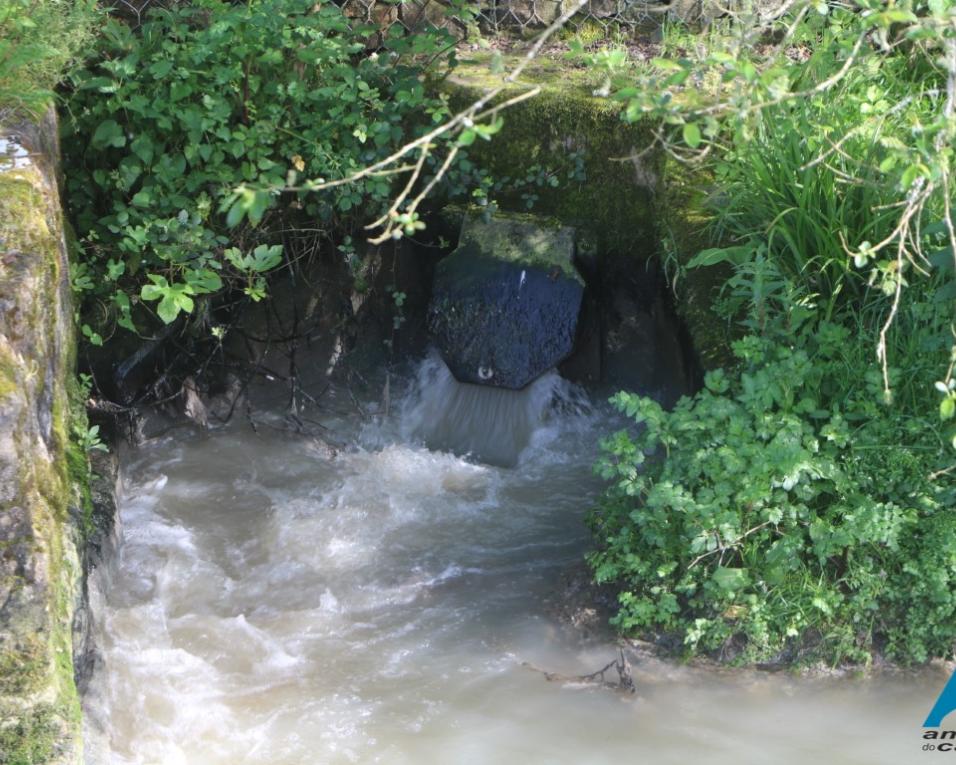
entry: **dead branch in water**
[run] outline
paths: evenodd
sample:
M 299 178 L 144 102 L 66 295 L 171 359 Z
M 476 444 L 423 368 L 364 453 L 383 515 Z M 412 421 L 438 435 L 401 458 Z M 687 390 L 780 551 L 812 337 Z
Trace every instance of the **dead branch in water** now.
M 572 676 L 546 671 L 528 662 L 523 662 L 522 666 L 544 675 L 545 679 L 549 682 L 578 683 L 596 685 L 623 693 L 634 694 L 636 689 L 631 670 L 631 665 L 624 653 L 623 648 L 619 648 L 619 656 L 600 669 L 590 674 Z M 614 682 L 607 679 L 606 675 L 613 667 L 618 673 L 618 681 Z

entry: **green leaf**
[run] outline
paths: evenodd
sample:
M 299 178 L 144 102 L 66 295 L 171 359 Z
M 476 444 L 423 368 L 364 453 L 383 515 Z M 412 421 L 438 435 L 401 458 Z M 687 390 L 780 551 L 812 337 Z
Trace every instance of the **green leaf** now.
M 126 144 L 126 138 L 120 125 L 114 120 L 108 119 L 99 124 L 94 133 L 91 142 L 94 148 L 101 149 L 109 147 L 121 148 Z
M 121 277 L 126 271 L 126 261 L 110 259 L 107 264 L 107 278 L 112 281 L 115 281 Z
M 738 71 L 745 81 L 749 83 L 754 81 L 757 77 L 757 70 L 753 63 L 747 60 L 743 60 L 738 65 Z
M 242 197 L 240 196 L 233 201 L 229 207 L 226 219 L 226 223 L 229 228 L 233 228 L 241 222 L 245 215 L 245 208 Z
M 157 307 L 157 312 L 160 318 L 164 323 L 168 324 L 175 320 L 180 311 L 180 306 L 175 296 L 171 294 L 167 294 L 159 303 Z
M 888 9 L 876 15 L 876 20 L 886 26 L 896 23 L 915 23 L 919 20 L 912 12 L 902 9 Z
M 154 146 L 152 141 L 147 135 L 139 135 L 134 139 L 130 145 L 131 150 L 140 158 L 145 165 L 149 165 L 153 159 L 154 153 Z
M 900 182 L 901 187 L 905 190 L 909 189 L 918 177 L 920 177 L 922 173 L 922 169 L 919 165 L 915 164 L 909 166 L 903 171 Z
M 279 245 L 268 246 L 266 245 L 258 245 L 253 252 L 253 259 L 251 265 L 251 270 L 262 273 L 272 269 L 282 261 L 283 246 Z
M 951 419 L 956 411 L 956 399 L 952 396 L 946 396 L 940 403 L 940 418 L 944 421 Z
M 685 69 L 685 66 L 675 60 L 667 58 L 653 58 L 651 64 L 660 69 L 670 71 L 681 71 Z
M 735 265 L 747 262 L 752 256 L 754 247 L 747 245 L 743 245 L 725 248 L 710 248 L 702 251 L 688 262 L 686 267 L 690 269 L 716 265 L 722 263 L 729 263 Z
M 149 70 L 155 79 L 161 79 L 167 75 L 173 68 L 173 62 L 169 60 L 161 60 L 149 66 Z
M 82 333 L 89 341 L 91 345 L 98 346 L 103 346 L 103 340 L 100 334 L 96 332 L 87 324 L 83 324 L 81 328 Z
M 713 578 L 714 582 L 723 590 L 734 592 L 744 589 L 749 583 L 748 569 L 742 568 L 719 567 L 714 571 Z
M 152 283 L 143 285 L 140 292 L 141 296 L 144 300 L 154 300 L 161 299 L 169 290 L 169 286 L 165 277 L 149 273 L 148 277 Z
M 253 196 L 252 202 L 249 207 L 248 212 L 248 217 L 251 224 L 255 227 L 262 219 L 264 214 L 270 203 L 271 197 L 269 191 L 256 191 Z
M 956 259 L 952 247 L 947 247 L 929 254 L 927 258 L 932 265 L 941 272 L 945 273 L 956 270 Z
M 702 139 L 700 130 L 695 123 L 686 123 L 683 127 L 683 140 L 690 148 L 695 149 L 700 146 Z
M 203 294 L 214 293 L 222 289 L 223 284 L 220 276 L 214 271 L 210 269 L 189 270 L 186 275 L 186 281 L 195 294 Z

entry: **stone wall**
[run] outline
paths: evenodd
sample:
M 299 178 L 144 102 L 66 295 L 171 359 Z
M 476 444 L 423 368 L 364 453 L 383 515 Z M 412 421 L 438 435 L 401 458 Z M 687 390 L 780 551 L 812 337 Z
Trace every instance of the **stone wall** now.
M 77 489 L 88 470 L 86 455 L 70 442 L 73 423 L 70 389 L 74 384 L 75 348 L 67 250 L 56 177 L 57 157 L 57 123 L 52 110 L 42 121 L 0 131 L 0 762 L 12 764 L 80 762 L 80 704 L 74 680 L 72 624 L 81 589 L 80 550 L 84 517 L 83 493 Z

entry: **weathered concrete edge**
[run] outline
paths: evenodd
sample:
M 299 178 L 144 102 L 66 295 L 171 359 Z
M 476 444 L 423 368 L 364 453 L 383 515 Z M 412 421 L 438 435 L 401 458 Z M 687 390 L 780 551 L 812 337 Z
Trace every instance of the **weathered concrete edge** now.
M 661 191 L 657 199 L 658 217 L 661 223 L 662 251 L 673 292 L 675 310 L 688 333 L 700 366 L 705 371 L 734 365 L 734 359 L 730 350 L 731 331 L 714 313 L 712 308 L 719 286 L 725 282 L 729 274 L 725 268 L 719 266 L 686 270 L 687 263 L 702 250 L 716 245 L 709 232 L 708 196 L 713 190 L 713 178 L 706 172 L 668 157 L 664 165 Z M 668 265 L 667 258 L 672 258 L 674 262 Z
M 0 162 L 0 763 L 77 763 L 82 762 L 81 715 L 73 662 L 73 621 L 82 597 L 81 553 L 90 511 L 88 456 L 73 440 L 73 426 L 84 427 L 85 415 L 75 383 L 75 341 L 67 243 L 57 180 L 59 164 L 56 115 L 51 109 L 41 120 L 3 127 L 0 136 L 23 147 L 17 162 Z

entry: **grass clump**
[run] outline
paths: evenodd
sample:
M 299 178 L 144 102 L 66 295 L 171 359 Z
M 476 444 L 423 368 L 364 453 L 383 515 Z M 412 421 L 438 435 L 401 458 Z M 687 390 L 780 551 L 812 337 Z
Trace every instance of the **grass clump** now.
M 99 14 L 94 0 L 0 0 L 0 122 L 16 113 L 37 113 L 50 103 L 55 88 L 67 67 L 79 56 L 90 39 Z
M 43 704 L 32 708 L 28 713 L 16 716 L 11 724 L 0 724 L 0 761 L 6 765 L 32 765 L 49 762 L 57 755 L 63 728 L 63 716 L 53 705 Z

